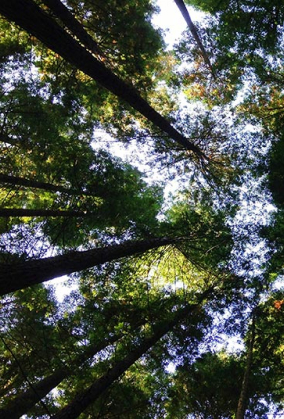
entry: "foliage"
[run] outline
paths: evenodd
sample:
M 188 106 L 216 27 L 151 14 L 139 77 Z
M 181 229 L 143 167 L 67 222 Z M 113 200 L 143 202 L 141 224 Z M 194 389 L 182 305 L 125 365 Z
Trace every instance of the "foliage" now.
M 241 385 L 242 368 L 237 357 L 228 356 L 224 353 L 217 354 L 211 353 L 205 353 L 191 365 L 186 364 L 179 367 L 175 373 L 173 379 L 174 384 L 169 391 L 169 400 L 168 417 L 178 418 L 188 414 L 192 414 L 204 418 L 230 418 L 234 414 L 239 396 L 239 389 Z
M 7 267 L 20 270 L 16 280 L 31 276 L 26 267 L 29 260 L 40 264 L 50 255 L 75 259 L 74 251 L 92 249 L 107 253 L 117 245 L 122 249 L 133 246 L 116 259 L 101 259 L 88 269 L 80 270 L 80 263 L 63 283 L 72 287 L 65 298 L 58 299 L 60 287 L 40 284 L 4 296 L 1 302 L 0 371 L 0 417 L 64 417 L 67 408 L 88 389 L 98 387 L 102 393 L 91 398 L 83 412 L 72 411 L 72 417 L 175 418 L 240 418 L 240 402 L 245 404 L 245 416 L 264 419 L 273 411 L 280 413 L 283 406 L 283 292 L 275 288 L 283 273 L 283 52 L 283 29 L 284 9 L 281 1 L 194 0 L 186 3 L 204 12 L 202 20 L 194 24 L 200 42 L 189 32 L 171 49 L 164 43 L 161 30 L 154 28 L 151 19 L 158 9 L 154 0 L 64 1 L 65 11 L 76 25 L 69 28 L 55 6 L 64 5 L 58 0 L 2 0 L 0 28 L 0 211 L 0 267 L 8 276 Z M 58 26 L 64 39 L 71 39 L 76 46 L 109 77 L 133 95 L 131 101 L 121 92 L 103 88 L 96 77 L 82 71 L 79 58 L 67 61 L 46 46 L 52 34 L 47 34 L 43 44 L 37 39 L 38 31 L 27 32 L 9 19 L 12 10 L 17 16 L 17 5 L 26 5 L 27 13 L 14 19 L 24 27 L 33 7 Z M 237 336 L 244 346 L 232 353 L 222 342 Z M 163 244 L 139 253 L 134 244 L 155 242 Z M 148 117 L 136 107 L 135 100 L 151 111 Z M 91 44 L 83 40 L 78 31 L 88 34 Z M 116 157 L 121 149 L 131 157 Z M 29 216 L 31 209 L 42 215 Z M 16 216 L 14 210 L 21 210 L 24 215 Z M 41 23 L 33 20 L 34 28 Z

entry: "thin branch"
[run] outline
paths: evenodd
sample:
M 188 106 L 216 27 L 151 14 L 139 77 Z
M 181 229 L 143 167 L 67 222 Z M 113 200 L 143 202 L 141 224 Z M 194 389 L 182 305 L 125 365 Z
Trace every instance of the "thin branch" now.
M 86 217 L 92 215 L 88 212 L 82 211 L 74 211 L 70 210 L 70 211 L 59 210 L 37 209 L 14 208 L 2 208 L 0 211 L 0 217 L 7 217 L 5 218 L 12 217 Z

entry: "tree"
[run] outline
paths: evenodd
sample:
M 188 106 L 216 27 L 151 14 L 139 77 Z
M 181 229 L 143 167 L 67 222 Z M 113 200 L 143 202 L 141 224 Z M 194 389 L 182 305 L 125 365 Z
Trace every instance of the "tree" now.
M 194 210 L 188 211 L 180 202 L 169 213 L 168 220 L 160 224 L 158 231 L 163 236 L 141 240 L 126 240 L 118 244 L 108 245 L 84 251 L 73 251 L 60 255 L 10 263 L 2 263 L 2 272 L 0 276 L 0 289 L 3 294 L 19 289 L 46 281 L 56 277 L 80 271 L 115 260 L 131 256 L 164 246 L 174 246 L 191 262 L 205 270 L 209 269 L 217 275 L 224 264 L 231 249 L 231 233 L 225 226 L 222 212 L 215 214 L 210 207 L 198 213 Z M 181 233 L 186 234 L 182 237 L 178 235 Z M 221 240 L 222 246 L 218 246 Z
M 281 7 L 281 2 L 277 2 L 270 3 L 265 0 L 260 2 L 256 5 L 249 2 L 246 4 L 241 4 L 234 0 L 224 1 L 215 4 L 211 1 L 195 0 L 189 4 L 211 14 L 213 18 L 206 30 L 207 34 L 211 41 L 212 49 L 215 50 L 214 69 L 222 77 L 227 73 L 228 78 L 239 87 L 242 85 L 242 76 L 245 72 L 250 79 L 249 71 L 254 70 L 259 71 L 259 67 L 262 67 L 263 59 L 263 54 L 274 56 L 276 50 L 276 46 L 281 37 L 281 26 L 283 23 L 283 11 Z
M 74 195 L 79 195 L 81 191 L 77 189 L 66 188 L 60 185 L 55 185 L 50 183 L 37 181 L 36 179 L 28 179 L 16 176 L 7 175 L 1 172 L 0 177 L 0 182 L 6 184 L 8 184 L 16 188 L 19 185 L 31 188 L 41 189 L 49 191 L 60 192 L 65 193 L 71 195 L 76 194 Z M 91 193 L 85 192 L 84 193 L 88 195 Z
M 38 209 L 13 208 L 3 208 L 1 209 L 0 210 L 0 217 L 82 217 L 90 215 L 96 215 L 94 214 L 88 214 L 87 212 L 73 211 L 52 210 Z
M 114 334 L 108 338 L 94 344 L 91 344 L 84 349 L 77 357 L 69 361 L 69 365 L 65 365 L 57 368 L 54 372 L 46 376 L 34 384 L 30 383 L 30 387 L 15 397 L 12 397 L 9 402 L 4 408 L 0 409 L 0 415 L 1 415 L 13 418 L 17 418 L 27 413 L 51 391 L 57 387 L 63 380 L 74 374 L 74 371 L 83 364 L 105 348 L 123 337 L 124 333 L 121 331 Z
M 74 65 L 120 98 L 124 100 L 141 113 L 155 125 L 165 132 L 179 144 L 187 150 L 191 151 L 200 157 L 204 158 L 202 151 L 196 146 L 189 141 L 181 134 L 165 119 L 150 106 L 132 87 L 127 85 L 101 63 L 94 58 L 88 51 L 84 49 L 67 33 L 54 21 L 33 2 L 27 0 L 25 5 L 22 1 L 15 0 L 15 4 L 7 3 L 2 3 L 0 11 L 8 18 L 12 20 L 31 33 L 53 50 L 69 62 Z M 41 25 L 37 24 L 41 21 Z M 45 36 L 48 32 L 49 36 Z
M 35 377 L 46 373 L 53 363 L 53 357 L 60 345 L 62 355 L 64 358 L 72 337 L 65 336 L 64 342 L 59 343 L 62 337 L 61 331 L 55 325 L 55 321 L 57 310 L 57 305 L 52 291 L 40 286 L 36 286 L 25 291 L 21 291 L 14 294 L 12 298 L 7 300 L 5 306 L 3 301 L 1 317 L 1 387 L 3 391 L 8 397 L 13 395 L 16 388 L 19 392 L 24 389 L 33 381 Z
M 162 337 L 171 330 L 171 328 L 175 325 L 185 316 L 190 314 L 196 310 L 201 309 L 197 303 L 196 305 L 190 305 L 182 309 L 175 314 L 172 319 L 171 319 L 166 322 L 159 323 L 153 327 L 153 333 L 143 339 L 142 338 L 140 343 L 131 349 L 129 353 L 125 358 L 118 362 L 103 376 L 96 381 L 87 389 L 80 394 L 78 394 L 72 402 L 61 410 L 58 414 L 54 415 L 54 418 L 76 418 L 103 392 L 122 374 L 158 341 Z
M 179 418 L 189 413 L 201 418 L 231 418 L 235 412 L 241 383 L 240 378 L 243 370 L 239 360 L 236 356 L 230 356 L 225 353 L 213 353 L 207 352 L 194 361 L 192 365 L 186 362 L 178 367 L 172 378 L 173 384 L 169 390 L 168 417 Z
M 63 275 L 82 270 L 114 260 L 125 257 L 141 253 L 159 247 L 174 244 L 179 239 L 164 237 L 138 241 L 126 241 L 121 244 L 116 244 L 84 251 L 74 251 L 61 255 L 34 260 L 30 260 L 16 264 L 10 264 L 2 265 L 2 272 L 0 277 L 1 289 L 2 295 L 19 289 L 46 281 Z
M 208 66 L 214 78 L 215 78 L 214 72 L 207 54 L 201 41 L 195 26 L 192 21 L 188 11 L 183 1 L 184 0 L 175 0 L 175 1 L 185 20 L 188 26 L 188 27 L 192 34 L 201 52 L 205 62 Z
M 252 369 L 253 380 L 259 387 L 259 395 L 265 400 L 267 405 L 272 404 L 276 413 L 282 412 L 283 406 L 283 398 L 282 369 L 278 367 L 282 364 L 282 335 L 283 323 L 282 319 L 283 315 L 283 291 L 274 291 L 269 292 L 264 301 L 261 301 L 255 311 L 255 331 L 253 330 L 253 323 L 251 323 L 246 340 L 249 347 L 250 337 L 255 332 L 254 341 L 254 347 Z
M 236 413 L 236 419 L 242 419 L 245 417 L 245 413 L 247 408 L 249 391 L 249 384 L 252 367 L 253 359 L 253 354 L 255 338 L 255 319 L 253 316 L 252 320 L 251 335 L 249 342 L 246 364 L 242 383 L 241 390 Z
M 95 213 L 94 217 L 78 221 L 73 219 L 67 223 L 62 220 L 40 220 L 44 225 L 45 233 L 53 244 L 71 248 L 82 244 L 93 229 L 106 227 L 124 230 L 134 226 L 141 226 L 152 218 L 153 224 L 161 202 L 161 188 L 155 185 L 147 186 L 139 171 L 102 150 L 95 152 L 89 143 L 91 138 L 85 123 L 81 121 L 78 127 L 74 118 L 73 110 L 70 116 L 63 105 L 49 103 L 39 92 L 40 86 L 30 83 L 22 87 L 17 85 L 2 96 L 3 108 L 9 107 L 4 112 L 2 130 L 6 133 L 12 146 L 0 145 L 2 152 L 5 156 L 2 168 L 8 175 L 2 172 L 1 179 L 4 183 L 1 194 L 2 207 L 17 208 L 26 207 L 28 211 L 38 209 L 57 211 L 67 210 L 81 213 L 90 212 Z M 1 222 L 4 233 L 9 231 L 20 221 Z M 143 214 L 139 211 L 144 207 Z
M 74 308 L 77 304 L 76 311 L 71 314 L 67 308 L 68 318 L 57 313 L 54 317 L 57 321 L 53 328 L 59 332 L 59 341 L 56 340 L 56 344 L 67 344 L 67 337 L 73 347 L 69 352 L 65 350 L 53 351 L 49 355 L 50 368 L 44 374 L 43 379 L 39 380 L 38 376 L 43 374 L 34 369 L 28 374 L 30 388 L 25 381 L 24 391 L 19 391 L 17 396 L 10 395 L 11 401 L 7 398 L 1 413 L 15 417 L 21 413 L 25 413 L 47 391 L 64 379 L 69 379 L 66 385 L 67 399 L 71 381 L 76 389 L 74 381 L 80 380 L 77 375 L 85 382 L 87 378 L 92 381 L 90 374 L 94 363 L 92 359 L 96 360 L 97 374 L 101 375 L 102 371 L 108 371 L 108 362 L 100 366 L 99 357 L 93 358 L 95 351 L 102 350 L 107 345 L 116 345 L 113 363 L 119 357 L 130 351 L 132 344 L 137 345 L 137 340 L 149 334 L 152 327 L 156 328 L 160 331 L 162 325 L 169 327 L 168 320 L 177 315 L 177 306 L 182 311 L 194 309 L 195 305 L 185 302 L 183 295 L 174 294 L 164 296 L 157 290 L 150 290 L 143 296 L 144 285 L 141 279 L 141 273 L 137 272 L 136 264 L 127 263 L 122 272 L 112 265 L 107 270 L 106 279 L 100 270 L 97 275 L 101 285 L 90 275 L 89 284 L 84 277 L 82 284 L 81 293 L 74 297 L 69 304 Z M 194 337 L 196 327 L 202 319 L 203 314 L 200 307 L 194 315 L 186 318 L 181 324 L 190 324 L 191 333 Z M 138 276 L 137 281 L 141 284 L 138 291 L 136 283 L 127 284 L 123 279 L 128 278 L 129 272 Z M 118 281 L 123 285 L 116 288 L 117 296 L 110 295 L 114 280 Z M 26 291 L 21 291 L 21 295 L 25 295 L 31 309 L 35 299 L 28 298 L 32 295 Z M 209 290 L 201 296 L 196 296 L 198 301 L 208 295 Z M 113 276 L 109 285 L 105 281 L 109 274 Z M 98 303 L 104 296 L 109 303 L 102 304 Z M 43 398 L 42 404 L 51 412 L 49 406 Z M 86 385 L 79 381 L 78 388 Z M 19 357 L 21 353 L 15 352 L 15 356 Z M 32 354 L 30 354 L 30 362 L 32 362 Z M 169 336 L 164 342 L 169 342 Z M 24 320 L 28 325 L 28 318 Z M 11 317 L 11 326 L 14 321 Z M 36 341 L 33 348 L 36 350 Z M 41 413 L 35 413 L 36 417 Z M 145 271 L 145 260 L 143 263 Z M 200 325 L 202 331 L 204 326 Z M 61 338 L 66 335 L 65 340 Z M 79 302 L 75 300 L 79 297 Z M 50 369 L 55 371 L 50 373 Z
M 44 3 L 66 26 L 81 42 L 86 47 L 93 53 L 103 57 L 103 53 L 99 46 L 94 40 L 88 33 L 80 23 L 68 9 L 60 0 L 45 0 Z

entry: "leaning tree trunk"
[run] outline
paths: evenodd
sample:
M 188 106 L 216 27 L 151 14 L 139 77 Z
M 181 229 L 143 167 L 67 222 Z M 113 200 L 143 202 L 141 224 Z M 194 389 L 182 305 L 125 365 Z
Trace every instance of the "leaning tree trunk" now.
M 52 417 L 52 419 L 75 419 L 87 408 L 95 401 L 99 398 L 100 395 L 132 365 L 176 325 L 184 318 L 189 315 L 200 309 L 199 303 L 194 305 L 189 305 L 175 313 L 172 319 L 156 324 L 153 328 L 153 332 L 152 336 L 144 338 L 138 346 L 133 347 L 125 358 L 115 364 L 107 373 L 97 380 L 88 388 L 80 393 L 64 408 Z M 208 290 L 198 301 L 202 301 L 209 293 Z
M 0 13 L 7 18 L 11 20 L 36 37 L 52 50 L 57 53 L 70 63 L 107 89 L 126 102 L 139 112 L 155 125 L 168 135 L 185 149 L 191 151 L 204 160 L 205 156 L 198 146 L 192 143 L 180 133 L 161 115 L 144 100 L 133 86 L 127 84 L 107 68 L 90 53 L 87 49 L 82 46 L 46 13 L 31 0 L 0 0 Z
M 50 183 L 38 181 L 36 180 L 24 178 L 16 176 L 8 175 L 0 173 L 0 183 L 8 184 L 14 186 L 14 187 L 18 186 L 22 186 L 30 188 L 40 189 L 53 192 L 57 192 L 64 193 L 70 195 L 82 195 L 91 196 L 91 194 L 87 192 L 82 191 L 79 189 L 66 188 L 66 187 L 59 185 L 55 185 Z
M 31 386 L 28 390 L 22 393 L 18 394 L 16 398 L 10 400 L 8 404 L 5 408 L 0 409 L 0 419 L 18 419 L 28 412 L 32 408 L 38 403 L 53 389 L 65 378 L 65 371 L 62 367 L 61 369 L 56 371 L 52 374 L 46 377 L 36 384 Z
M 72 360 L 71 365 L 65 366 L 53 372 L 53 373 L 34 384 L 27 390 L 19 394 L 10 400 L 8 404 L 4 408 L 0 409 L 0 418 L 18 419 L 18 418 L 27 413 L 32 408 L 52 390 L 56 388 L 61 382 L 75 372 L 77 367 L 81 365 L 89 359 L 93 357 L 103 349 L 117 341 L 119 339 L 123 337 L 123 331 L 99 342 L 97 344 L 88 346 L 83 353 L 79 355 L 76 359 Z M 143 322 L 141 318 L 141 324 Z
M 10 264 L 0 264 L 0 295 L 15 291 L 23 288 L 47 281 L 51 279 L 93 267 L 108 262 L 148 251 L 159 247 L 176 243 L 179 239 L 164 237 L 138 241 L 129 240 L 121 244 L 116 244 L 84 251 L 72 251 L 65 254 L 52 257 L 30 260 L 22 262 Z
M 76 369 L 103 349 L 124 337 L 126 331 L 121 331 L 120 333 L 116 333 L 111 336 L 100 341 L 95 344 L 86 347 L 83 352 L 69 362 L 70 363 L 58 369 L 48 376 L 31 385 L 28 389 L 18 394 L 6 404 L 5 408 L 0 409 L 0 418 L 5 417 L 12 419 L 17 419 L 21 416 L 28 413 L 28 411 L 32 408 L 52 390 L 56 388 L 62 381 L 75 373 Z M 139 320 L 135 322 L 135 324 L 130 326 L 134 334 L 138 334 L 141 326 L 145 324 L 146 320 L 144 316 L 140 316 Z
M 240 396 L 238 402 L 237 410 L 236 415 L 236 419 L 244 419 L 245 417 L 245 412 L 246 410 L 249 397 L 248 392 L 249 388 L 249 384 L 251 371 L 253 359 L 253 351 L 255 339 L 255 318 L 253 315 L 251 334 L 248 351 L 246 364 L 242 385 Z
M 45 5 L 53 12 L 55 16 L 59 18 L 64 25 L 72 32 L 86 48 L 95 54 L 101 56 L 105 56 L 96 42 L 88 33 L 83 26 L 60 0 L 42 0 Z
M 214 78 L 215 78 L 215 75 L 211 64 L 207 53 L 199 36 L 196 28 L 194 24 L 191 19 L 190 15 L 185 5 L 183 0 L 175 0 L 175 2 L 183 16 L 187 24 L 189 29 L 195 40 L 200 50 L 202 55 L 205 62 L 209 68 Z
M 59 210 L 37 209 L 14 208 L 0 208 L 0 217 L 83 217 L 95 215 L 86 211 Z

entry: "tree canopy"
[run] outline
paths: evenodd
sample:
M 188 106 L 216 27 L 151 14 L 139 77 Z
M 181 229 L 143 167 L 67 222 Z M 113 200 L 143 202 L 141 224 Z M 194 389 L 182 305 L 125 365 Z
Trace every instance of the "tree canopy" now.
M 216 2 L 211 0 L 175 1 L 176 13 L 181 13 L 188 27 L 174 45 L 166 45 L 163 30 L 153 23 L 159 8 L 154 0 L 82 0 L 2 0 L 0 4 L 0 305 L 0 418 L 144 418 L 265 419 L 282 415 L 284 407 L 283 364 L 284 299 L 283 280 L 284 205 L 283 136 L 283 61 L 284 7 L 280 1 L 227 0 Z

